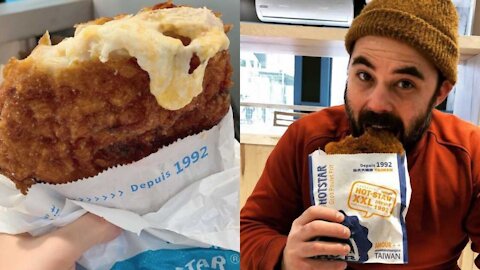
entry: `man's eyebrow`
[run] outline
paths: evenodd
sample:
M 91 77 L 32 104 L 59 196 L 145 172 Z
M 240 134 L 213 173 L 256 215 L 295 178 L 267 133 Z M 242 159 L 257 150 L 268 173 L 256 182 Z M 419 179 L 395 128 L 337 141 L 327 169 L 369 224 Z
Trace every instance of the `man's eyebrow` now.
M 404 74 L 413 76 L 422 80 L 426 79 L 422 72 L 418 70 L 415 66 L 407 66 L 405 67 L 399 68 L 394 71 L 394 73 L 399 74 Z M 375 70 L 375 66 L 366 58 L 363 56 L 359 56 L 354 58 L 353 57 L 352 66 L 357 65 L 364 65 L 374 70 Z
M 399 74 L 405 74 L 413 76 L 418 78 L 422 80 L 426 79 L 425 78 L 422 72 L 419 71 L 416 67 L 412 66 L 410 66 L 401 68 L 395 70 L 394 73 Z
M 375 70 L 375 67 L 369 60 L 362 56 L 360 56 L 353 58 L 352 65 L 352 66 L 361 64 L 366 66 L 374 70 Z

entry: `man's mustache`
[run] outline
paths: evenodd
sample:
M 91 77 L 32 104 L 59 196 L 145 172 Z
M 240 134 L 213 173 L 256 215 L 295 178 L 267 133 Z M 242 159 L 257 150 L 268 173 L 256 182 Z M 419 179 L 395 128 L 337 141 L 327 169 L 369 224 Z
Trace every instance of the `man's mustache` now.
M 390 113 L 376 113 L 372 111 L 366 110 L 362 110 L 359 115 L 358 126 L 359 124 L 359 129 L 363 130 L 369 127 L 380 128 L 388 130 L 397 135 L 404 136 L 404 128 L 403 123 L 400 118 Z

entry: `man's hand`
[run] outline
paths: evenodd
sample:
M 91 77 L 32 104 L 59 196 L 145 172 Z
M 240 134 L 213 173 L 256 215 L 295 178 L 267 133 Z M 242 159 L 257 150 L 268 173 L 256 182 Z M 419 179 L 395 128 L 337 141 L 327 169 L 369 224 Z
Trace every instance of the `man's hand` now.
M 43 270 L 49 270 L 53 269 L 60 270 L 75 269 L 75 261 L 79 259 L 84 252 L 94 245 L 111 241 L 120 234 L 121 229 L 109 223 L 102 218 L 88 213 L 77 220 L 50 233 L 37 237 L 33 237 L 27 234 L 17 235 L 0 234 L 0 269 L 7 269 L 26 270 L 30 269 Z
M 297 219 L 293 221 L 292 225 L 283 254 L 282 265 L 282 270 L 289 270 L 300 269 L 304 270 L 315 269 L 345 269 L 347 265 L 345 262 L 333 261 L 323 261 L 316 259 L 310 258 L 317 255 L 346 255 L 350 250 L 348 244 L 317 241 L 311 241 L 312 239 L 323 236 L 344 239 L 349 239 L 350 233 L 348 228 L 339 223 L 344 220 L 344 215 L 338 211 L 333 209 L 321 206 L 311 206 L 300 215 Z

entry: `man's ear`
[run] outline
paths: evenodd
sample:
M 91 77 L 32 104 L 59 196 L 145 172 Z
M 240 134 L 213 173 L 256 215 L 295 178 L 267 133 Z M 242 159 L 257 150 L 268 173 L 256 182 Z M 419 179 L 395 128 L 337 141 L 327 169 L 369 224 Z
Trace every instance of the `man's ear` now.
M 435 103 L 435 107 L 439 105 L 445 100 L 452 89 L 453 88 L 453 84 L 449 81 L 448 80 L 444 80 L 438 92 L 437 91 L 437 95 Z

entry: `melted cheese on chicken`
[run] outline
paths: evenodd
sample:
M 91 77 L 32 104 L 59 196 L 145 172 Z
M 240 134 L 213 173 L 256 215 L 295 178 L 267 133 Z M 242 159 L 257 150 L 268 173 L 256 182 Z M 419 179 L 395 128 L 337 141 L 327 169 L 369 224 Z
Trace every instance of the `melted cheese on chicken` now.
M 166 109 L 173 110 L 182 108 L 201 92 L 204 73 L 208 60 L 218 52 L 227 49 L 229 45 L 229 41 L 225 33 L 222 21 L 214 15 L 212 11 L 205 8 L 178 7 L 176 8 L 151 10 L 113 20 L 101 25 L 89 24 L 81 25 L 76 30 L 74 37 L 68 38 L 53 47 L 47 32 L 32 53 L 26 60 L 34 59 L 43 67 L 50 69 L 65 68 L 74 63 L 98 58 L 102 62 L 107 62 L 112 55 L 128 55 L 136 58 L 138 65 L 150 75 L 150 91 L 156 98 L 159 105 Z M 195 53 L 200 58 L 200 64 L 192 74 L 188 73 L 190 66 L 190 60 Z M 174 33 L 191 39 L 190 45 L 184 46 L 180 40 L 169 36 L 163 33 Z

